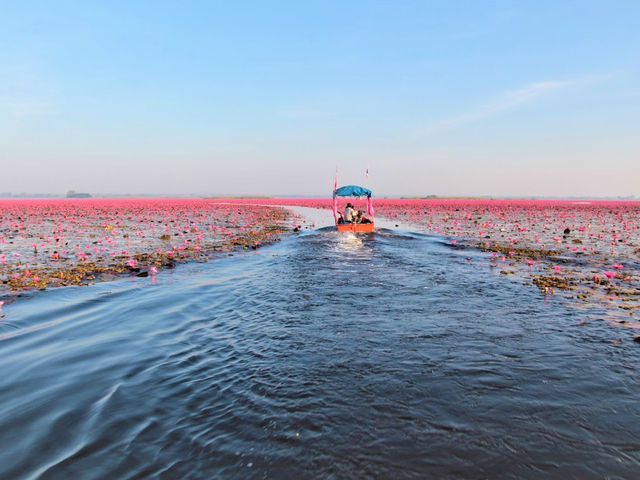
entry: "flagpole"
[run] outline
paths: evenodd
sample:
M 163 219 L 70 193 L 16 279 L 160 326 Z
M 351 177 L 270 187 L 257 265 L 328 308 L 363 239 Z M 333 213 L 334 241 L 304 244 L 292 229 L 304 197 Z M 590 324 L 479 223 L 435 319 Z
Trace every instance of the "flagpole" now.
M 337 206 L 337 198 L 336 193 L 338 186 L 338 168 L 336 165 L 336 168 L 334 180 L 334 186 L 332 200 L 332 207 L 334 219 L 335 223 L 337 224 L 338 217 Z

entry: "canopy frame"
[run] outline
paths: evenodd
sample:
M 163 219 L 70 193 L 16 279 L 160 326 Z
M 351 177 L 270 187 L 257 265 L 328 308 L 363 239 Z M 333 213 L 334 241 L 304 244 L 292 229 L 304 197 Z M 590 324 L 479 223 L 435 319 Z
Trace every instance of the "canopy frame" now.
M 358 198 L 366 196 L 367 198 L 367 212 L 372 218 L 374 215 L 374 210 L 372 202 L 372 193 L 370 189 L 355 185 L 348 185 L 337 188 L 337 178 L 334 184 L 333 199 L 333 213 L 336 225 L 338 221 L 337 200 L 337 196 L 344 197 L 353 197 Z

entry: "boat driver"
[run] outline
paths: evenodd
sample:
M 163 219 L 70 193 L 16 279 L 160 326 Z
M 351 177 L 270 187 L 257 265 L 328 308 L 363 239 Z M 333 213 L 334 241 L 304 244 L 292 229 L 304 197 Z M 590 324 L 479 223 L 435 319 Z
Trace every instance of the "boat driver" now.
M 344 213 L 344 219 L 345 223 L 353 223 L 355 219 L 355 211 L 351 203 L 347 203 Z

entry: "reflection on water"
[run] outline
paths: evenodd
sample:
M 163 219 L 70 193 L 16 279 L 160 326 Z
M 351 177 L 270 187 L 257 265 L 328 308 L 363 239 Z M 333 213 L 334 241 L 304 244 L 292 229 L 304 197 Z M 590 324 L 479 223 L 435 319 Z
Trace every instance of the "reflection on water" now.
M 619 334 L 595 311 L 577 311 L 556 298 L 544 303 L 535 290 L 467 262 L 465 255 L 429 236 L 383 230 L 372 234 L 341 234 L 323 228 L 248 254 L 203 264 L 189 265 L 158 275 L 156 283 L 136 278 L 89 287 L 40 292 L 4 308 L 0 325 L 0 478 L 631 478 L 640 470 L 639 351 L 632 342 L 611 343 Z

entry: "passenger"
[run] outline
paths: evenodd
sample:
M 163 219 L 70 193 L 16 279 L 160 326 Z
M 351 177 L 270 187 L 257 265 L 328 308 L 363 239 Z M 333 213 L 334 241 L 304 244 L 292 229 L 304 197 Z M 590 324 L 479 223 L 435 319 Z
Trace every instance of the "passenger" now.
M 355 219 L 355 211 L 351 203 L 347 203 L 344 214 L 344 222 L 347 223 L 353 223 Z
M 363 213 L 365 213 L 361 210 L 357 210 L 357 211 L 354 217 L 354 223 L 362 223 L 363 221 Z
M 338 219 L 337 223 L 339 224 L 343 224 L 345 223 L 344 220 L 342 213 L 338 212 Z

